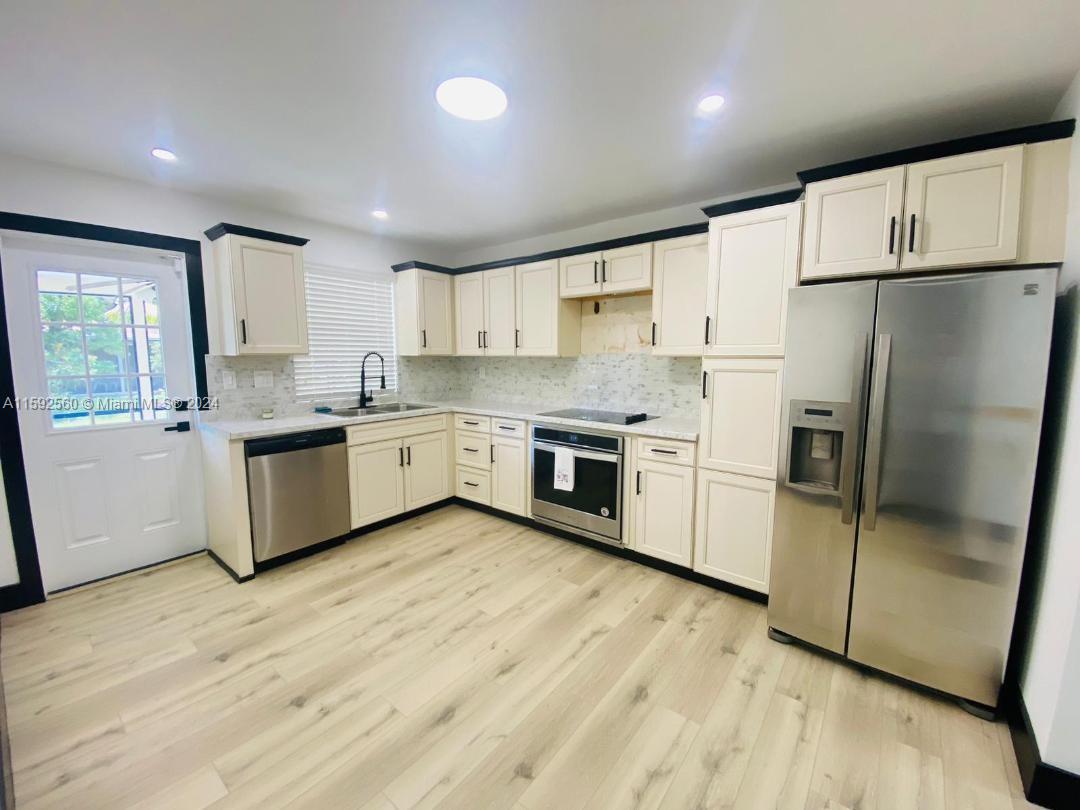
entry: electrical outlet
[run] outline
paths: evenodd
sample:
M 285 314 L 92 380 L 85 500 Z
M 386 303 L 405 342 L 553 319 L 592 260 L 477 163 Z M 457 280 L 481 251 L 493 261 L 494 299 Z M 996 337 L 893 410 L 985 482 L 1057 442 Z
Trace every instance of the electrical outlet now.
M 273 388 L 273 372 L 268 370 L 262 371 L 255 371 L 253 376 L 254 378 L 254 388 Z
M 230 370 L 222 370 L 222 388 L 225 390 L 235 390 L 237 387 L 237 381 L 235 372 Z

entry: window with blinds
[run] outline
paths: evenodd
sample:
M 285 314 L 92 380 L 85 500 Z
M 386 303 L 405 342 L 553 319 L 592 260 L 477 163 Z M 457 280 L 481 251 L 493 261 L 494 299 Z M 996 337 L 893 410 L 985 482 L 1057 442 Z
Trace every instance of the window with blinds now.
M 305 264 L 309 344 L 309 355 L 293 357 L 297 399 L 312 400 L 355 396 L 359 394 L 362 357 L 369 351 L 377 351 L 385 358 L 386 390 L 397 390 L 397 372 L 394 325 L 393 280 L 389 273 L 375 273 Z M 380 368 L 379 358 L 371 358 L 367 363 L 368 389 L 378 389 Z

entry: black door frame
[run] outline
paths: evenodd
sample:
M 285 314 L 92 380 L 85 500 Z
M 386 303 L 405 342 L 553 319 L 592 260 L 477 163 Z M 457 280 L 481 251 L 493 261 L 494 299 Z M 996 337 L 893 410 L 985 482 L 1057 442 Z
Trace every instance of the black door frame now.
M 4 403 L 14 402 L 15 398 L 10 339 L 6 317 L 6 298 L 0 273 L 0 468 L 7 497 L 8 510 L 20 583 L 0 588 L 0 613 L 45 601 L 45 597 L 32 519 L 17 413 L 15 407 L 3 407 Z M 169 251 L 183 254 L 185 262 L 197 402 L 203 407 L 207 400 L 205 356 L 209 350 L 200 241 L 170 236 L 64 220 L 0 211 L 0 231 L 16 231 Z

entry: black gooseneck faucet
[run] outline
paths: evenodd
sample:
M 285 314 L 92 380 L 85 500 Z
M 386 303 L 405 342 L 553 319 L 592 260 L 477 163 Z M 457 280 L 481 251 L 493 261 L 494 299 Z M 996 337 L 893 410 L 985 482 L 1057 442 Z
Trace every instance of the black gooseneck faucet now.
M 366 360 L 373 355 L 379 358 L 381 363 L 380 386 L 382 390 L 386 390 L 385 377 L 385 361 L 382 355 L 377 352 L 371 351 L 364 356 L 362 361 L 361 372 L 361 387 L 359 407 L 364 409 L 368 403 L 373 402 L 373 397 L 366 392 Z

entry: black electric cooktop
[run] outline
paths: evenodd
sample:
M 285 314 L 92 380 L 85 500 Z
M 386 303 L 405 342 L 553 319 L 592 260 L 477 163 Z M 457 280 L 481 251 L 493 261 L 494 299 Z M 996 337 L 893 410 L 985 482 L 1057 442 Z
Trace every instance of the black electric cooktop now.
M 645 421 L 649 418 L 645 413 L 630 413 L 580 408 L 570 408 L 538 414 L 542 417 L 553 417 L 605 423 L 627 425 Z

